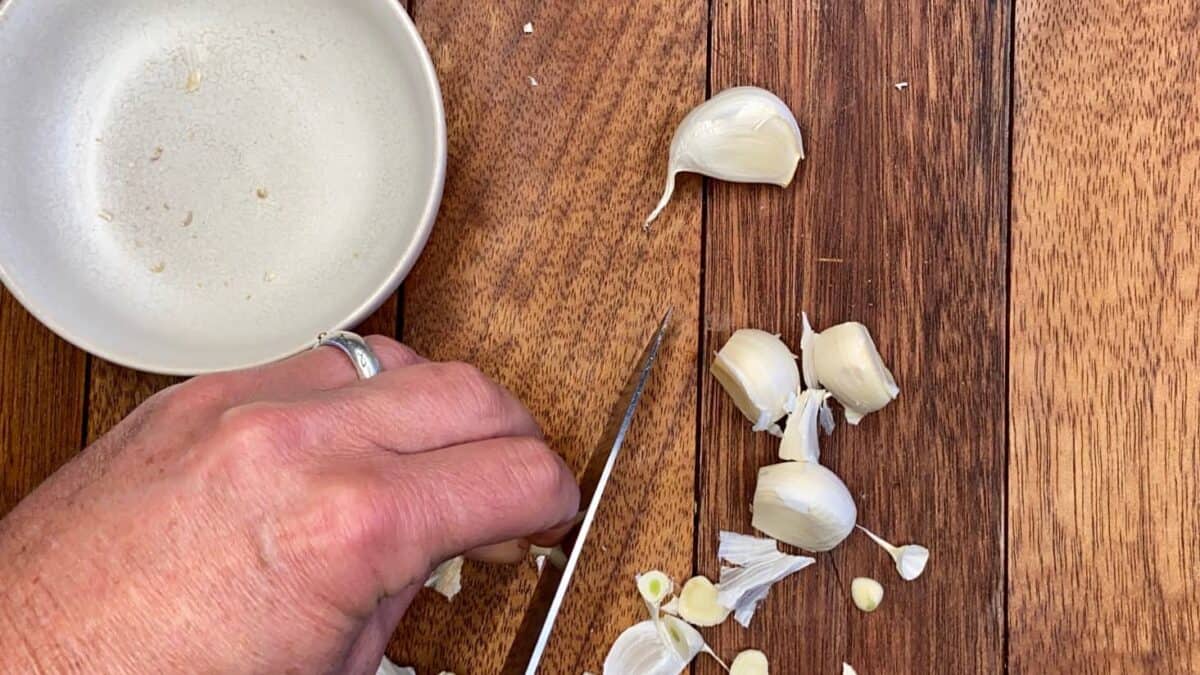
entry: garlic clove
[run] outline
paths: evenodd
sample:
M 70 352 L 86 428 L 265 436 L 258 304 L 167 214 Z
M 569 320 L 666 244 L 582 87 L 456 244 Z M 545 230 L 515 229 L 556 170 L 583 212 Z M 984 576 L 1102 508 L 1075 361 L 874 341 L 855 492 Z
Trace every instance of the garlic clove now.
M 741 329 L 734 332 L 716 356 L 711 367 L 712 374 L 730 396 L 743 415 L 752 422 L 754 431 L 768 430 L 775 421 L 785 416 L 795 407 L 800 381 L 800 375 L 795 356 L 777 335 L 755 329 Z
M 873 612 L 882 601 L 884 591 L 882 585 L 874 579 L 863 577 L 857 577 L 852 580 L 851 587 L 851 595 L 855 605 L 864 612 Z
M 769 664 L 766 656 L 763 652 L 751 649 L 740 652 L 731 663 L 729 675 L 769 675 Z
M 377 668 L 376 675 L 416 675 L 416 671 L 410 667 L 401 667 L 394 663 L 385 654 Z
M 803 333 L 801 341 L 801 359 L 805 382 L 808 387 L 824 387 L 844 406 L 847 422 L 857 425 L 865 415 L 883 408 L 898 396 L 900 390 L 891 373 L 885 365 L 867 328 L 862 323 L 848 322 L 833 326 L 819 333 L 814 332 L 805 314 L 803 318 Z
M 463 556 L 457 556 L 444 562 L 435 569 L 424 585 L 427 588 L 431 588 L 451 601 L 461 590 L 461 573 L 464 560 Z
M 770 558 L 774 558 L 778 550 L 777 542 L 772 539 L 760 538 L 729 531 L 719 531 L 718 559 L 737 565 L 746 565 Z
M 604 675 L 677 675 L 686 669 L 694 654 L 684 659 L 660 632 L 659 622 L 647 620 L 634 625 L 622 632 L 610 649 L 603 666 Z
M 673 582 L 664 572 L 653 570 L 636 576 L 636 582 L 638 590 L 646 604 L 652 618 L 657 619 L 659 610 L 662 603 L 673 591 Z
M 789 462 L 760 468 L 754 497 L 752 526 L 756 529 L 780 541 L 811 551 L 828 551 L 840 544 L 853 529 L 856 521 L 857 513 L 853 498 L 843 482 L 836 474 L 815 462 Z
M 914 580 L 922 574 L 927 564 L 930 554 L 928 549 L 923 546 L 915 544 L 909 544 L 897 547 L 888 542 L 859 524 L 858 528 L 868 535 L 873 541 L 886 550 L 893 559 L 901 577 L 907 581 Z
M 820 452 L 818 427 L 821 422 L 822 410 L 826 408 L 826 402 L 831 394 L 821 389 L 806 389 L 798 397 L 795 411 L 789 415 L 788 422 L 781 441 L 779 455 L 780 459 L 811 462 L 819 461 Z
M 773 556 L 759 560 L 752 564 L 739 567 L 722 567 L 718 585 L 717 604 L 737 610 L 745 606 L 747 595 L 756 594 L 761 587 L 769 587 L 790 575 L 814 563 L 815 559 L 805 556 L 797 556 L 776 552 Z M 766 594 L 762 593 L 754 602 L 761 600 Z
M 661 213 L 672 197 L 676 175 L 681 172 L 692 172 L 731 182 L 776 184 L 783 188 L 791 183 L 800 160 L 804 158 L 803 140 L 798 123 L 788 106 L 773 93 L 757 87 L 742 86 L 724 90 L 690 111 L 679 124 L 671 142 L 666 183 L 662 197 L 645 222 L 646 228 Z
M 731 612 L 731 608 L 720 605 L 717 600 L 718 590 L 705 576 L 695 576 L 687 581 L 682 588 L 678 598 L 678 616 L 694 626 L 709 627 L 714 626 L 724 622 Z

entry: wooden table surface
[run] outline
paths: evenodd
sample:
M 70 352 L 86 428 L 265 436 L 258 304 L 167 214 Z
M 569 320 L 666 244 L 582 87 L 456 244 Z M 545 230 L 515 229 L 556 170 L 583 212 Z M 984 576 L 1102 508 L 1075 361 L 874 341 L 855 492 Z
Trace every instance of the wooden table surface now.
M 900 582 L 884 553 L 858 535 L 773 590 L 748 631 L 730 622 L 704 634 L 722 656 L 753 645 L 771 655 L 773 672 L 836 674 L 844 660 L 863 673 L 1200 673 L 1200 489 L 1200 355 L 1197 348 L 1200 302 L 1200 60 L 1196 2 L 1052 2 L 655 0 L 643 2 L 418 0 L 410 7 L 439 69 L 449 121 L 449 170 L 441 216 L 426 252 L 401 294 L 371 318 L 365 331 L 395 333 L 431 357 L 474 361 L 525 399 L 572 467 L 581 467 L 631 361 L 664 308 L 675 307 L 675 323 L 553 642 L 546 673 L 598 672 L 609 643 L 643 613 L 632 575 L 657 566 L 681 580 L 696 572 L 716 575 L 716 531 L 748 531 L 756 468 L 773 460 L 777 441 L 751 431 L 707 372 L 713 352 L 739 326 L 767 328 L 798 346 L 803 309 L 822 325 L 853 319 L 867 323 L 904 391 L 896 403 L 854 429 L 839 427 L 822 456 L 854 491 L 862 522 L 898 540 L 925 543 L 933 552 L 928 572 L 915 583 Z M 54 337 L 0 290 L 0 514 L 169 380 L 111 366 Z M 708 94 L 738 83 L 766 86 L 792 105 L 810 151 L 790 189 L 681 179 L 675 200 L 648 235 L 639 226 L 660 192 L 673 125 Z M 464 592 L 452 603 L 422 593 L 390 646 L 393 657 L 427 672 L 492 673 L 500 662 L 536 573 L 528 566 L 510 569 L 467 566 Z M 860 574 L 881 579 L 888 590 L 881 610 L 866 616 L 848 602 L 849 579 Z M 720 669 L 702 657 L 694 672 L 713 675 Z

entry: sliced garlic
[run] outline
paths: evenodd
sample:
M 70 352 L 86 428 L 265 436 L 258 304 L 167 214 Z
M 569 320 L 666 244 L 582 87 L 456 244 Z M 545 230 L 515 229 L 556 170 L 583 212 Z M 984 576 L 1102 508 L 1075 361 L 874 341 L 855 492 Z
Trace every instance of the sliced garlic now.
M 857 515 L 855 503 L 848 489 L 836 474 L 815 462 L 785 462 L 760 468 L 753 504 L 752 524 L 756 529 L 781 541 L 810 551 L 828 551 L 843 541 L 853 529 Z
M 625 630 L 612 645 L 603 665 L 604 675 L 677 675 L 686 669 L 695 654 L 684 659 L 660 632 L 658 621 L 648 620 L 636 624 Z
M 761 88 L 744 86 L 724 90 L 692 110 L 680 123 L 671 141 L 666 184 L 663 196 L 645 222 L 646 228 L 661 212 L 672 198 L 676 175 L 681 172 L 692 172 L 732 182 L 774 184 L 785 188 L 793 179 L 799 160 L 804 158 L 803 142 L 798 123 L 787 105 L 775 95 Z
M 885 365 L 867 328 L 862 323 L 848 322 L 833 326 L 819 333 L 813 331 L 806 315 L 804 315 L 801 345 L 803 374 L 806 386 L 810 388 L 824 387 L 843 405 L 848 423 L 857 425 L 866 414 L 881 409 L 897 397 L 900 391 L 891 373 Z
M 871 578 L 857 577 L 852 580 L 851 587 L 851 595 L 855 605 L 864 612 L 873 612 L 882 601 L 884 592 L 882 585 L 877 581 Z
M 772 539 L 760 538 L 729 531 L 719 531 L 718 559 L 737 565 L 745 565 L 752 564 L 767 558 L 774 558 L 778 550 L 777 542 Z
M 808 389 L 799 394 L 795 407 L 795 411 L 788 416 L 788 422 L 780 444 L 779 455 L 781 459 L 812 462 L 819 461 L 820 452 L 818 427 L 822 416 L 822 411 L 827 409 L 827 403 L 830 393 L 821 389 Z
M 673 582 L 664 572 L 653 570 L 635 577 L 638 590 L 646 604 L 652 619 L 658 619 L 658 611 L 664 599 L 673 592 Z
M 729 675 L 769 675 L 769 665 L 766 655 L 760 651 L 751 649 L 740 652 L 731 663 Z
M 678 616 L 694 626 L 709 627 L 722 623 L 730 614 L 731 608 L 720 605 L 717 601 L 718 590 L 705 576 L 695 576 L 687 581 L 682 588 L 678 600 Z
M 376 675 L 416 675 L 416 671 L 410 667 L 401 667 L 394 663 L 385 655 L 382 659 L 376 671 Z
M 444 562 L 436 568 L 426 582 L 424 587 L 431 588 L 451 601 L 461 590 L 461 573 L 464 559 L 461 555 Z
M 897 547 L 888 542 L 860 525 L 858 528 L 868 535 L 873 541 L 886 550 L 893 559 L 900 575 L 904 579 L 910 581 L 915 579 L 923 573 L 930 555 L 929 550 L 921 545 L 909 544 Z
M 774 422 L 789 413 L 795 406 L 800 380 L 800 375 L 795 356 L 777 335 L 755 329 L 736 330 L 715 357 L 711 370 L 713 375 L 731 397 L 738 409 L 753 423 L 755 432 L 769 429 Z

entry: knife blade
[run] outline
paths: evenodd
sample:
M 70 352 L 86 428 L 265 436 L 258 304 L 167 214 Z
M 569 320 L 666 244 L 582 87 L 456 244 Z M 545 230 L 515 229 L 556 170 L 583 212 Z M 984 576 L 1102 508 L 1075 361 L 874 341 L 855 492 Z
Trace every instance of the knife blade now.
M 540 574 L 539 579 L 501 671 L 502 675 L 535 675 L 540 664 L 572 577 L 579 563 L 580 555 L 634 415 L 666 334 L 672 310 L 668 309 L 638 360 L 610 414 L 607 424 L 579 480 L 581 504 L 587 505 L 582 520 L 564 539 L 561 547 L 569 554 L 561 570 L 547 561 Z

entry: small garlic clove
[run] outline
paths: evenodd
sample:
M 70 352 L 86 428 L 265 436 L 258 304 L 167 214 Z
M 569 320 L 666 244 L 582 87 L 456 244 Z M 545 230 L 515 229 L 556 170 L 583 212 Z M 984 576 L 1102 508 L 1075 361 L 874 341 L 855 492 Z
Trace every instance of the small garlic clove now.
M 747 565 L 766 559 L 774 558 L 775 554 L 779 552 L 777 542 L 772 539 L 760 538 L 729 531 L 719 531 L 718 559 L 737 565 Z
M 763 652 L 751 649 L 740 652 L 731 663 L 729 675 L 769 675 L 769 664 L 766 656 Z
M 820 452 L 818 427 L 821 421 L 822 413 L 830 394 L 823 389 L 807 389 L 798 396 L 795 411 L 789 415 L 788 422 L 781 441 L 779 455 L 780 459 L 811 462 L 819 461 Z
M 853 529 L 857 518 L 856 505 L 848 489 L 836 474 L 816 462 L 795 462 L 789 461 L 760 468 L 754 497 L 752 526 L 756 529 L 780 541 L 811 551 L 828 551 L 840 544 Z
M 401 667 L 394 663 L 385 654 L 377 668 L 376 675 L 416 675 L 416 671 L 410 667 Z
M 678 616 L 694 626 L 707 627 L 715 626 L 725 621 L 731 612 L 731 608 L 720 605 L 717 600 L 718 590 L 705 576 L 695 576 L 687 581 L 682 588 L 678 598 Z
M 755 329 L 741 329 L 734 332 L 716 356 L 711 367 L 712 374 L 730 396 L 743 415 L 752 422 L 754 431 L 768 430 L 772 424 L 793 410 L 796 404 L 800 380 L 800 375 L 795 356 L 777 335 Z
M 464 559 L 461 555 L 444 562 L 435 569 L 424 585 L 427 588 L 431 588 L 443 596 L 448 600 L 452 600 L 461 590 L 461 576 Z
M 610 649 L 603 666 L 603 674 L 608 675 L 677 675 L 686 669 L 694 654 L 684 659 L 660 631 L 659 622 L 647 620 L 634 625 L 622 632 Z
M 851 587 L 851 595 L 855 605 L 864 612 L 873 612 L 882 601 L 884 592 L 882 585 L 874 579 L 863 577 L 857 577 L 852 580 Z
M 804 158 L 803 140 L 799 126 L 787 105 L 772 93 L 761 88 L 744 86 L 724 90 L 693 109 L 680 123 L 671 142 L 666 184 L 662 197 L 645 222 L 646 228 L 661 213 L 672 197 L 677 173 L 692 172 L 731 182 L 776 184 L 783 188 L 791 183 L 800 160 Z
M 847 422 L 857 425 L 865 415 L 883 408 L 898 396 L 900 390 L 891 373 L 885 365 L 867 328 L 862 323 L 848 322 L 830 327 L 819 333 L 813 332 L 806 315 L 803 317 L 804 331 L 801 341 L 802 368 L 806 385 L 811 388 L 820 386 L 828 390 L 844 406 Z
M 930 555 L 929 550 L 923 546 L 915 544 L 909 544 L 897 547 L 888 542 L 859 524 L 858 528 L 866 534 L 877 544 L 886 550 L 893 559 L 901 577 L 907 581 L 913 580 L 919 577 L 925 569 Z

